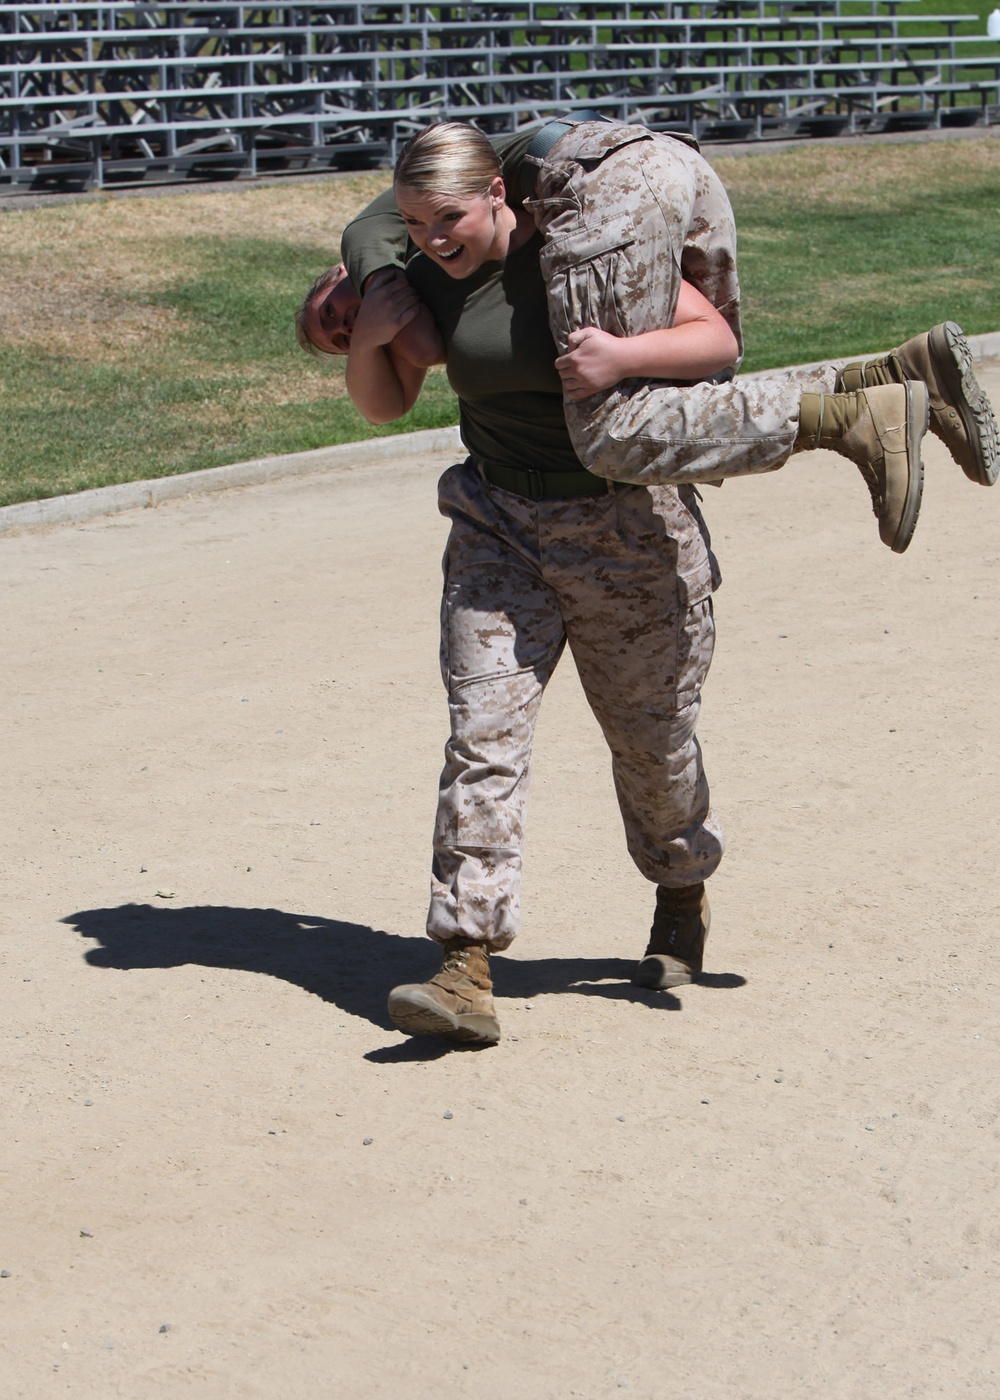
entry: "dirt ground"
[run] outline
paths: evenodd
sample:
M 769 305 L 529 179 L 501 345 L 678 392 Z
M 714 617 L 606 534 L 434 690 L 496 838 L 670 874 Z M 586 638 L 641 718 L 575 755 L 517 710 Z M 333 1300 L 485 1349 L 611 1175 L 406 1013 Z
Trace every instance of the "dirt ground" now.
M 4 1136 L 0 1367 L 7 1396 L 410 1399 L 862 1400 L 1000 1395 L 997 1053 L 1000 494 L 972 486 L 929 439 L 924 512 L 910 551 L 898 558 L 880 545 L 861 478 L 830 454 L 798 457 L 780 473 L 704 493 L 724 578 L 701 734 L 729 852 L 715 880 L 706 975 L 675 993 L 638 992 L 627 981 L 649 924 L 651 893 L 626 856 L 603 743 L 567 659 L 547 694 L 537 741 L 523 936 L 495 965 L 504 1041 L 478 1053 L 402 1038 L 385 1016 L 387 987 L 428 974 L 436 959 L 422 933 L 432 812 L 446 719 L 435 651 L 442 525 L 433 483 L 446 458 L 410 460 L 278 483 L 0 539 L 6 782 L 0 797 L 7 883 L 2 907 Z M 983 375 L 1000 404 L 1000 365 Z

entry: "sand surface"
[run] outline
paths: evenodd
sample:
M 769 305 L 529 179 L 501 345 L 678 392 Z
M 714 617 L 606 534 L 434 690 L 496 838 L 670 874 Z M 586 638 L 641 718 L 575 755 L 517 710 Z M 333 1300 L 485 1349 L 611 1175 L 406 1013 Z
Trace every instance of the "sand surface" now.
M 648 929 L 652 892 L 627 860 L 602 740 L 567 659 L 550 688 L 538 733 L 522 937 L 494 966 L 505 1040 L 482 1053 L 403 1039 L 385 1016 L 387 987 L 429 974 L 437 960 L 423 935 L 430 829 L 446 718 L 435 649 L 442 540 L 433 481 L 448 459 L 408 459 L 186 501 L 0 540 L 4 725 L 3 1085 L 0 1372 L 6 1397 L 487 1400 L 976 1397 L 1000 1396 L 997 1047 L 1000 493 L 972 486 L 929 438 L 924 515 L 904 557 L 881 547 L 861 478 L 829 454 L 799 457 L 777 474 L 704 493 L 724 578 L 701 734 L 729 852 L 713 884 L 714 926 L 702 982 L 674 993 L 637 992 L 627 981 Z M 1000 365 L 982 375 L 1000 404 Z

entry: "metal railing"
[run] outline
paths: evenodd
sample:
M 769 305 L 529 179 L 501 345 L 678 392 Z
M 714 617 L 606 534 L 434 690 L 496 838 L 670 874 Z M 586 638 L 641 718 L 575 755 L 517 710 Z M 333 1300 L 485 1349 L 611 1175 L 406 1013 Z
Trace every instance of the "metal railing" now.
M 977 18 L 903 13 L 902 0 L 620 0 L 616 3 L 508 3 L 447 5 L 326 3 L 268 6 L 239 3 L 102 3 L 17 3 L 0 6 L 0 182 L 28 189 L 375 166 L 393 161 L 399 144 L 427 121 L 460 117 L 495 133 L 586 105 L 620 119 L 691 131 L 702 139 L 757 139 L 769 135 L 991 121 L 1000 106 L 1000 44 L 956 29 Z

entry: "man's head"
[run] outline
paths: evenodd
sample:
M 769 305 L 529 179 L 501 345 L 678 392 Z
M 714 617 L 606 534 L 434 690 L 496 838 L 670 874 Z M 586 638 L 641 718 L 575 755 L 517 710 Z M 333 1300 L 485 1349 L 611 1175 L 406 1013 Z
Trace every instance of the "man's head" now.
M 355 320 L 361 304 L 361 298 L 351 283 L 343 262 L 326 270 L 313 284 L 295 314 L 296 336 L 301 347 L 316 358 L 323 359 L 347 354 Z

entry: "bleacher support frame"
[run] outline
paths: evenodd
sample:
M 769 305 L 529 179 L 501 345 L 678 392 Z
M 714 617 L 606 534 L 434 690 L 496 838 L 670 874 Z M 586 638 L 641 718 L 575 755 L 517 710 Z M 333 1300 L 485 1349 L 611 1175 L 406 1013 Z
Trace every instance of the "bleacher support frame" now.
M 268 6 L 236 0 L 60 3 L 47 0 L 0 6 L 0 188 L 78 188 L 163 180 L 246 177 L 271 172 L 374 167 L 392 162 L 402 141 L 429 120 L 469 119 L 493 133 L 584 107 L 659 129 L 684 128 L 705 141 L 992 121 L 1000 112 L 1000 45 L 976 34 L 955 33 L 977 17 L 904 14 L 901 0 L 596 0 L 573 3 L 373 4 L 345 1 Z

